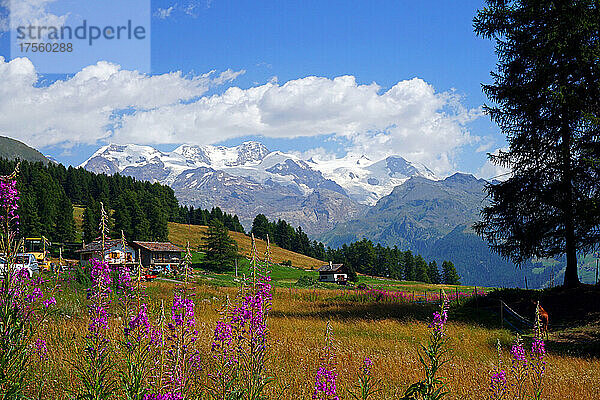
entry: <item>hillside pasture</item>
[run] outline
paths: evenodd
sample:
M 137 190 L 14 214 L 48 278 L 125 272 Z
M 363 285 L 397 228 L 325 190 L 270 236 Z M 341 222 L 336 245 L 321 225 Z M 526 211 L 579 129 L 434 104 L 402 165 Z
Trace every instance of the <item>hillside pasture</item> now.
M 202 243 L 203 238 L 206 236 L 207 226 L 190 225 L 168 222 L 169 236 L 169 241 L 177 245 L 184 247 L 188 241 L 192 249 L 197 249 Z M 316 259 L 281 248 L 271 243 L 271 258 L 274 263 L 281 263 L 290 260 L 294 266 L 309 270 L 316 269 L 324 264 L 324 262 Z M 251 237 L 242 233 L 230 231 L 229 234 L 237 243 L 239 253 L 243 256 L 249 257 L 252 248 L 251 241 Z M 266 242 L 260 239 L 256 239 L 256 244 L 258 252 L 261 256 L 266 252 Z

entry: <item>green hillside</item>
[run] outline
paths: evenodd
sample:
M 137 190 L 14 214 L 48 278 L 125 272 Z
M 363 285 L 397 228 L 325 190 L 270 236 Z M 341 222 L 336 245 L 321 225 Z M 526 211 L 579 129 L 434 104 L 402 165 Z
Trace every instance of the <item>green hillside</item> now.
M 46 164 L 50 162 L 50 160 L 37 150 L 28 146 L 20 141 L 11 138 L 0 136 L 0 158 L 3 158 L 11 160 L 19 159 L 34 162 L 42 162 Z

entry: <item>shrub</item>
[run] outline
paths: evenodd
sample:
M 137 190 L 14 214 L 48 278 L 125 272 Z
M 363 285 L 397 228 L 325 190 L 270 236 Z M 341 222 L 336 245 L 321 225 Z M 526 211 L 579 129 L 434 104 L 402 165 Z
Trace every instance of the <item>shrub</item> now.
M 297 281 L 295 285 L 299 287 L 311 287 L 317 284 L 317 280 L 313 277 L 308 275 L 302 275 Z

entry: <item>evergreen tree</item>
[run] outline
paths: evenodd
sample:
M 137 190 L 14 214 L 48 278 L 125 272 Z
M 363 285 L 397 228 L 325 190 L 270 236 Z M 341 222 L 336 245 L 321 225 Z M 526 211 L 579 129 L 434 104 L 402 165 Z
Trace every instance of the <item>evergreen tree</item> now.
M 113 213 L 114 225 L 113 237 L 120 237 L 122 231 L 127 238 L 134 238 L 134 230 L 132 225 L 131 206 L 130 200 L 132 193 L 128 191 L 120 194 L 114 203 L 115 208 Z
M 221 272 L 230 271 L 233 269 L 235 261 L 238 256 L 236 242 L 230 237 L 227 229 L 219 219 L 214 219 L 210 221 L 207 232 L 202 248 L 205 254 L 202 264 L 205 268 L 215 271 Z
M 52 238 L 54 241 L 63 242 L 61 243 L 69 242 L 73 240 L 75 228 L 73 216 L 73 206 L 65 194 L 60 199 L 57 212 L 56 221 L 55 233 Z
M 460 278 L 453 263 L 449 261 L 443 261 L 442 265 L 443 283 L 453 285 L 460 285 Z
M 411 251 L 406 251 L 404 253 L 402 262 L 404 271 L 404 279 L 408 281 L 414 281 L 415 279 L 415 274 L 414 261 L 413 256 Z
M 132 225 L 133 231 L 132 240 L 137 240 L 146 241 L 151 240 L 150 222 L 144 210 L 137 199 L 133 197 L 131 205 L 131 213 Z
M 19 221 L 19 230 L 22 235 L 26 237 L 39 237 L 42 235 L 41 230 L 41 221 L 38 214 L 36 201 L 34 196 L 27 191 L 21 195 L 19 213 L 20 214 Z
M 392 279 L 396 279 L 400 280 L 403 279 L 403 274 L 404 272 L 402 266 L 402 253 L 395 245 L 392 250 L 390 262 L 390 276 Z
M 428 271 L 429 267 L 426 261 L 419 254 L 414 258 L 415 274 L 415 280 L 421 282 L 429 283 L 430 279 L 428 275 Z
M 441 283 L 440 273 L 439 272 L 436 261 L 432 261 L 429 263 L 428 270 L 428 274 L 430 281 L 430 283 L 437 284 Z
M 253 221 L 251 232 L 257 238 L 266 239 L 267 234 L 271 234 L 270 230 L 270 226 L 269 222 L 267 218 L 264 214 L 258 214 Z
M 149 207 L 148 213 L 149 219 L 149 224 L 150 240 L 155 241 L 165 241 L 168 239 L 168 235 L 167 214 L 165 209 L 159 204 L 152 202 Z
M 496 41 L 497 71 L 492 73 L 494 83 L 482 87 L 495 106 L 486 107 L 486 111 L 507 136 L 508 150 L 490 157 L 491 161 L 512 171 L 507 181 L 487 186 L 492 203 L 482 211 L 482 221 L 476 224 L 476 231 L 501 255 L 520 265 L 533 257 L 552 257 L 566 253 L 565 287 L 578 286 L 577 253 L 588 251 L 596 247 L 600 239 L 600 187 L 598 183 L 600 164 L 590 161 L 600 155 L 600 62 L 600 3 L 596 0 L 527 0 L 487 0 L 488 6 L 477 13 L 474 23 L 476 34 Z
M 88 204 L 85 209 L 83 215 L 83 240 L 87 243 L 91 242 L 99 237 L 99 233 L 98 229 L 100 217 L 100 203 L 92 199 Z

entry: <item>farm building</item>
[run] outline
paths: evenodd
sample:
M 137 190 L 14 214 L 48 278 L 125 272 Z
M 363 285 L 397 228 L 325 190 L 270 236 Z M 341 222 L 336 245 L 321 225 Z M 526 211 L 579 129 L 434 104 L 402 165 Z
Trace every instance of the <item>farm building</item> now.
M 135 256 L 134 249 L 126 243 L 124 248 L 121 240 L 107 240 L 105 243 L 104 259 L 109 265 L 124 264 L 135 264 Z M 100 258 L 102 253 L 102 241 L 94 241 L 84 245 L 84 248 L 74 251 L 80 255 L 80 260 L 83 264 L 87 264 L 91 258 Z
M 346 284 L 348 278 L 348 274 L 346 269 L 343 264 L 332 264 L 330 261 L 329 264 L 324 265 L 318 269 L 320 282 L 332 282 L 340 284 Z
M 181 262 L 182 249 L 168 242 L 153 242 L 133 241 L 132 245 L 141 260 L 141 264 L 154 270 L 161 271 L 165 270 L 169 271 L 178 266 Z

